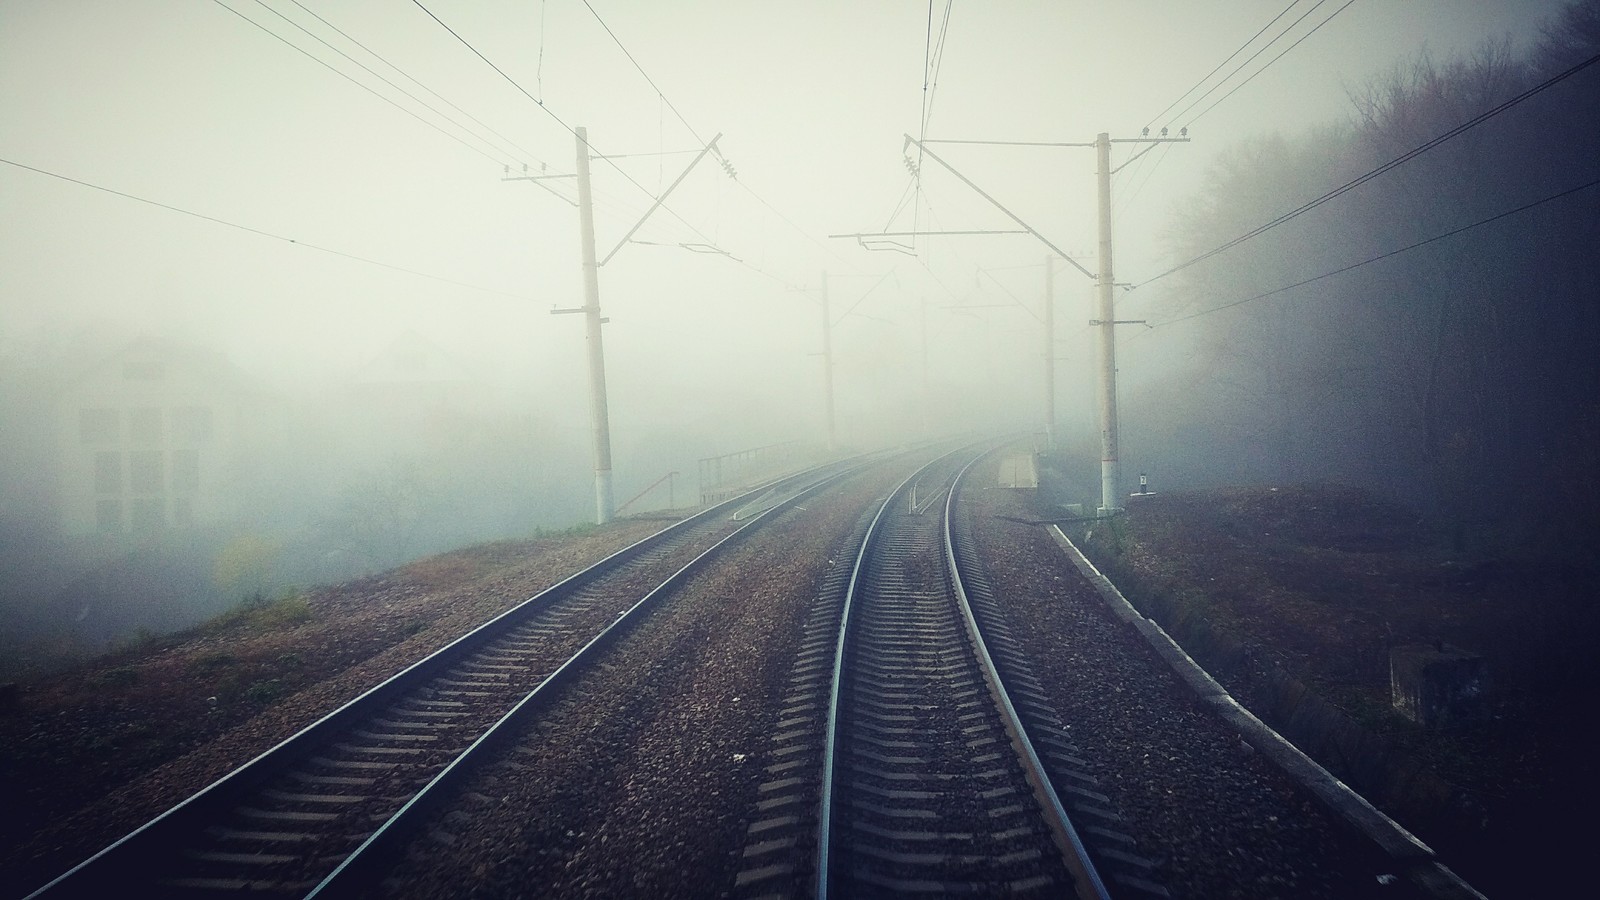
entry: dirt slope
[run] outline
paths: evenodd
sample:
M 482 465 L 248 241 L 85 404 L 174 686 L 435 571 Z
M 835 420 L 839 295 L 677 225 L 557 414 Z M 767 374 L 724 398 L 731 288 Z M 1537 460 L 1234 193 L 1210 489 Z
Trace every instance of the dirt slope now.
M 1413 514 L 1353 489 L 1330 486 L 1286 486 L 1178 492 L 1135 498 L 1118 522 L 1076 526 L 1087 552 L 1146 613 L 1160 619 L 1193 616 L 1240 649 L 1235 670 L 1215 673 L 1248 705 L 1263 701 L 1262 674 L 1274 669 L 1308 686 L 1356 722 L 1435 773 L 1455 794 L 1422 821 L 1402 819 L 1483 891 L 1511 897 L 1538 883 L 1551 891 L 1565 888 L 1584 857 L 1562 824 L 1593 808 L 1596 790 L 1573 774 L 1585 771 L 1578 734 L 1600 678 L 1592 647 L 1600 628 L 1600 573 L 1570 564 L 1509 557 L 1467 559 L 1456 555 Z M 1425 730 L 1392 711 L 1389 661 L 1391 647 L 1438 642 L 1480 654 L 1489 666 L 1491 692 L 1476 719 Z
M 231 613 L 200 627 L 148 640 L 70 670 L 11 685 L 0 708 L 0 835 L 0 885 L 21 887 L 42 883 L 407 665 L 538 591 L 669 524 L 663 521 L 630 521 L 576 534 L 485 545 L 432 557 L 385 574 L 306 592 Z

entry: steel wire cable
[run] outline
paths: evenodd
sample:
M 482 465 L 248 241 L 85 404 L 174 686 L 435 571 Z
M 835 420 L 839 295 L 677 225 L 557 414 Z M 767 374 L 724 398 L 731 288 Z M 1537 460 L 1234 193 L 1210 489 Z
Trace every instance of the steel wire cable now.
M 1257 227 L 1221 245 L 1140 282 L 1136 287 L 1141 287 L 1194 265 L 1241 244 L 1306 213 L 1394 169 L 1510 109 L 1600 61 L 1600 54 L 1596 54 L 1497 105 L 1362 175 Z
M 1273 38 L 1263 45 L 1204 93 L 1197 97 L 1179 112 L 1173 116 L 1173 120 L 1181 119 L 1192 109 L 1236 75 L 1263 53 L 1283 38 L 1328 0 L 1319 0 L 1298 18 L 1276 34 Z
M 279 234 L 126 192 L 5 158 L 0 158 L 1 163 L 103 192 L 260 236 L 274 239 L 363 263 L 482 292 L 525 300 L 533 299 L 525 295 L 485 287 L 361 256 Z
M 290 0 L 293 4 L 318 21 L 421 89 L 461 114 L 497 138 L 513 151 L 512 156 L 519 154 L 545 168 L 549 167 L 545 162 L 494 128 L 428 86 L 382 55 L 306 6 L 298 0 Z
M 1203 110 L 1186 121 L 1184 128 L 1191 126 L 1201 118 L 1257 77 L 1336 17 L 1355 2 L 1355 0 L 1346 0 L 1346 2 L 1326 18 L 1265 64 Z
M 1153 125 L 1207 81 L 1263 34 L 1300 2 L 1300 0 L 1292 0 L 1287 6 L 1250 38 L 1236 49 L 1209 72 L 1145 124 L 1146 129 Z
M 397 102 L 393 98 L 383 95 L 369 85 L 363 83 L 352 76 L 274 31 L 220 0 L 212 0 L 219 7 L 224 9 L 315 62 L 390 105 L 434 129 L 445 136 L 489 160 L 496 165 L 507 165 L 507 158 L 497 158 L 480 147 L 475 146 L 461 137 L 446 130 L 436 123 L 428 120 L 412 110 L 408 109 Z M 395 85 L 390 81 L 375 73 L 357 61 L 350 59 L 361 67 L 415 101 L 420 103 L 453 124 L 461 126 L 417 98 Z M 257 3 L 277 15 L 283 17 L 281 13 L 256 0 Z M 349 59 L 348 55 L 332 47 L 323 40 L 324 44 Z M 320 41 L 315 35 L 310 35 Z
M 1463 233 L 1584 191 L 1600 185 L 1600 177 L 1545 197 L 1450 230 L 1442 233 L 1300 281 L 1264 292 L 1159 323 L 1156 327 L 1164 327 L 1240 306 L 1360 268 Z

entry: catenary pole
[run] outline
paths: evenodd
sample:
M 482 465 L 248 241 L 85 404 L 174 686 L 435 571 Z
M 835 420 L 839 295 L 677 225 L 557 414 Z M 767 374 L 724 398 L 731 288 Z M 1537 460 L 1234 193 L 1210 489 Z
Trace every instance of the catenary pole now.
M 1098 255 L 1099 403 L 1099 423 L 1101 431 L 1101 470 L 1102 502 L 1097 514 L 1109 517 L 1121 511 L 1119 479 L 1117 403 L 1116 387 L 1114 289 L 1110 186 L 1111 170 L 1109 133 L 1099 133 L 1095 143 L 1098 165 L 1099 248 Z
M 920 422 L 922 439 L 927 440 L 932 438 L 932 396 L 929 377 L 929 354 L 927 300 L 926 295 L 919 297 L 920 359 L 921 376 L 920 385 L 921 395 L 920 399 L 921 413 Z
M 599 303 L 598 276 L 594 236 L 594 221 L 590 177 L 590 153 L 586 127 L 575 127 L 577 150 L 577 177 L 585 302 L 583 307 L 587 328 L 587 349 L 595 478 L 596 522 L 603 525 L 611 520 L 614 510 L 610 437 L 602 333 L 602 318 Z
M 834 390 L 833 356 L 832 349 L 832 326 L 829 300 L 827 271 L 823 271 L 821 282 L 821 306 L 823 329 L 823 351 L 824 385 L 827 449 L 832 454 L 837 448 Z
M 1178 137 L 1170 137 L 1164 127 L 1158 137 L 1150 137 L 1147 127 L 1139 137 L 1114 139 L 1102 131 L 1093 142 L 1045 142 L 978 140 L 920 140 L 905 134 L 905 144 L 917 146 L 922 154 L 939 164 L 1083 274 L 1097 280 L 1099 317 L 1089 323 L 1099 327 L 1099 413 L 1102 443 L 1102 499 L 1098 514 L 1105 516 L 1121 513 L 1115 373 L 1115 326 L 1119 324 L 1114 315 L 1110 180 L 1115 171 L 1110 164 L 1110 144 L 1115 143 L 1161 144 L 1190 142 L 1186 128 L 1180 129 Z M 1099 273 L 1094 274 L 926 146 L 931 143 L 1076 148 L 1095 148 L 1097 152 L 1099 200 Z M 829 237 L 863 239 L 877 234 L 860 233 Z M 1046 428 L 1052 431 L 1054 406 L 1052 398 Z M 1053 367 L 1054 351 L 1053 342 L 1047 356 Z M 974 232 L 969 234 L 1001 234 L 997 231 Z M 1053 398 L 1053 377 L 1047 390 Z M 902 232 L 906 234 L 942 233 L 938 232 Z
M 1054 321 L 1054 257 L 1048 254 L 1045 259 L 1045 292 L 1043 306 L 1044 401 L 1045 405 L 1044 431 L 1044 449 L 1049 452 L 1055 450 L 1056 422 L 1055 330 Z

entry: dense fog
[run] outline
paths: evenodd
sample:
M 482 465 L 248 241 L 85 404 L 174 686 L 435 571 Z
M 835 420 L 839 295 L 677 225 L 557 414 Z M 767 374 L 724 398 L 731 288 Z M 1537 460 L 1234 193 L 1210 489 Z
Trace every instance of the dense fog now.
M 4 4 L 0 17 L 0 649 L 8 668 L 63 659 L 298 587 L 380 572 L 434 551 L 592 524 L 597 515 L 584 316 L 550 314 L 584 305 L 573 127 L 589 128 L 615 501 L 622 515 L 664 514 L 770 470 L 937 438 L 1044 431 L 1044 348 L 1055 358 L 1057 449 L 1092 478 L 1098 462 L 1092 305 L 1097 244 L 1093 149 L 907 143 L 906 137 L 1078 144 L 1183 130 L 1191 143 L 1115 145 L 1113 186 L 1124 486 L 1147 470 L 1158 488 L 1331 479 L 1396 494 L 1467 541 L 1570 541 L 1596 525 L 1596 191 L 1579 187 L 1597 177 L 1597 66 L 1580 71 L 1377 178 L 1226 251 L 1186 264 L 1550 79 L 1597 52 L 1596 3 L 1236 4 L 998 4 L 439 3 L 219 3 Z M 1053 270 L 1055 335 L 1043 333 L 1047 256 Z M 1467 226 L 1472 229 L 1335 275 L 1330 273 Z M 834 410 L 831 449 L 823 384 L 831 362 Z
M 1190 260 L 1362 177 L 1488 111 L 1505 110 L 1383 175 L 1232 249 L 1172 273 L 1165 288 L 1137 308 L 1158 327 L 1127 345 L 1128 368 L 1160 375 L 1130 395 L 1130 443 L 1179 481 L 1337 481 L 1365 486 L 1400 499 L 1450 530 L 1461 547 L 1519 546 L 1552 556 L 1591 556 L 1600 498 L 1594 471 L 1600 439 L 1600 307 L 1596 306 L 1600 251 L 1600 82 L 1594 69 L 1572 70 L 1600 52 L 1600 4 L 1572 6 L 1529 48 L 1494 41 L 1459 59 L 1420 55 L 1398 62 L 1392 72 L 1352 90 L 1346 119 L 1297 136 L 1242 141 L 1212 166 L 1200 191 L 1175 215 L 1167 235 L 1176 260 Z

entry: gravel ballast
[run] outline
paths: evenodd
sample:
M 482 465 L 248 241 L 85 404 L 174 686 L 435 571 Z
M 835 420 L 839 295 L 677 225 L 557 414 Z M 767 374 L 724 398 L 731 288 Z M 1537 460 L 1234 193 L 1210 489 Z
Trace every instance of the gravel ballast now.
M 1019 638 L 1048 697 L 1100 778 L 1100 787 L 1126 817 L 1122 828 L 1138 839 L 1141 852 L 1159 859 L 1164 883 L 1179 897 L 1403 897 L 1408 888 L 1379 882 L 1388 873 L 1387 859 L 1323 810 L 1307 792 L 1260 755 L 1204 707 L 1130 627 L 1117 620 L 1039 524 L 1028 493 L 996 487 L 996 462 L 975 469 L 963 496 L 1010 628 Z
M 747 537 L 665 600 L 658 612 L 619 641 L 599 666 L 584 674 L 515 748 L 473 780 L 462 801 L 436 818 L 382 889 L 383 896 L 414 898 L 457 897 L 716 897 L 731 890 L 763 773 L 762 750 L 766 748 L 809 606 L 832 558 L 847 559 L 853 552 L 842 545 L 865 505 L 883 496 L 894 473 L 879 468 L 856 478 L 846 491 L 830 491 L 807 501 Z
M 303 620 L 268 626 L 247 617 L 155 640 L 152 646 L 116 654 L 74 671 L 23 684 L 18 708 L 0 719 L 0 737 L 7 750 L 4 792 L 8 810 L 0 882 L 27 890 L 57 875 L 376 684 L 490 618 L 586 566 L 667 526 L 667 521 L 626 522 L 585 534 L 487 545 L 439 556 L 377 576 L 310 591 Z M 218 683 L 269 667 L 287 686 L 281 695 L 264 704 L 219 694 Z M 165 741 L 156 755 L 134 756 L 118 739 L 129 720 Z M 112 683 L 108 672 L 125 676 Z

